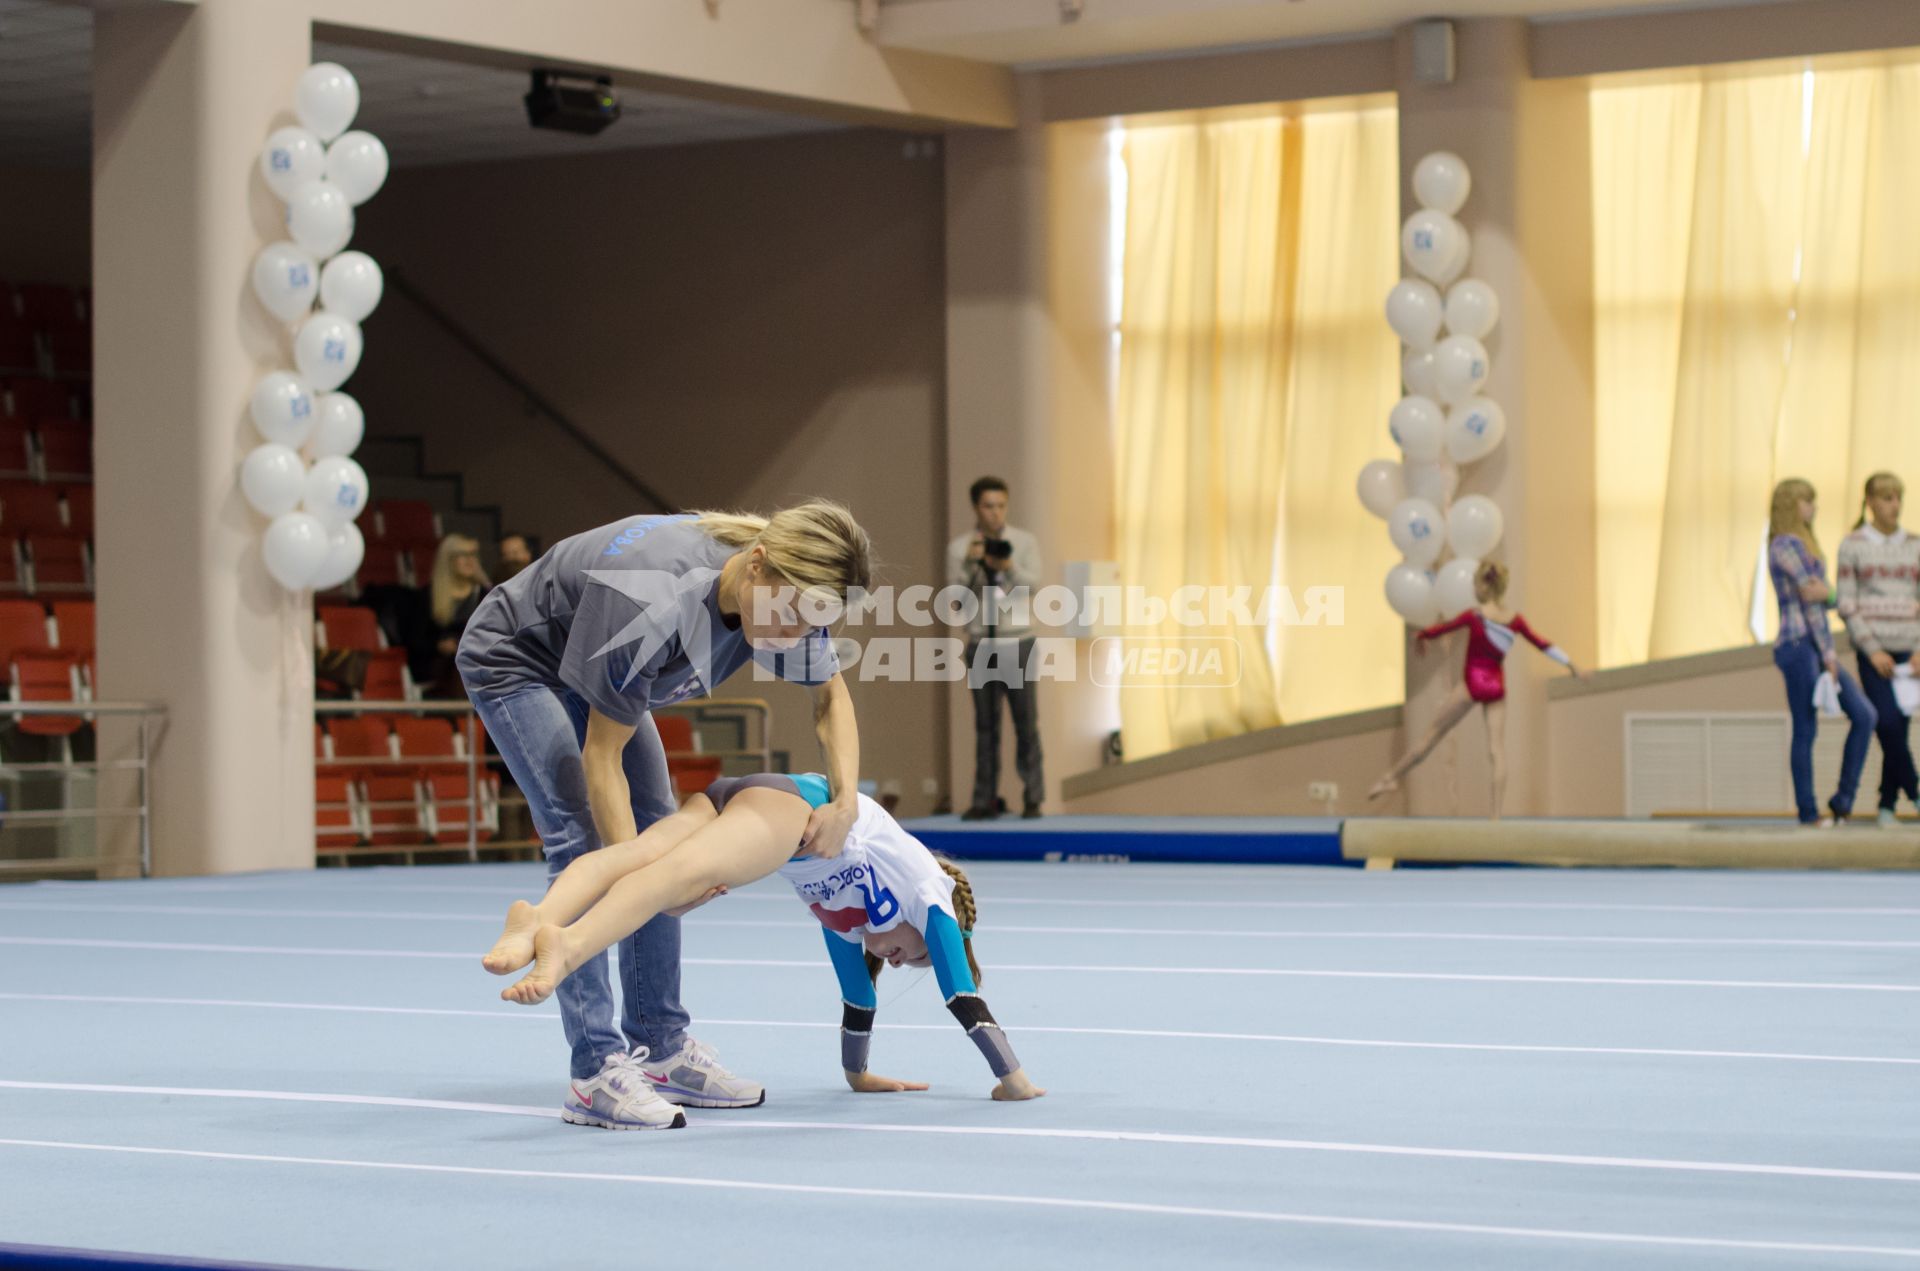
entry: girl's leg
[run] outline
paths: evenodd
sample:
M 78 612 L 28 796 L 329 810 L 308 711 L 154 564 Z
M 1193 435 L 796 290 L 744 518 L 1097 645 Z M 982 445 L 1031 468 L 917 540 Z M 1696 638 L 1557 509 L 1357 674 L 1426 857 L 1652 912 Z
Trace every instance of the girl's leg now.
M 1842 669 L 1837 676 L 1841 703 L 1850 725 L 1844 749 L 1838 790 L 1829 802 L 1829 807 L 1837 818 L 1845 818 L 1851 813 L 1869 747 L 1877 725 L 1877 713 L 1852 676 Z
M 1379 798 L 1398 789 L 1400 779 L 1426 758 L 1442 738 L 1464 718 L 1474 703 L 1464 683 L 1456 686 L 1443 705 L 1439 714 L 1421 741 L 1376 783 L 1369 793 L 1369 799 Z
M 623 877 L 571 926 L 545 925 L 536 932 L 534 966 L 527 976 L 502 992 L 502 998 L 529 1006 L 544 1000 L 574 970 L 667 909 L 694 902 L 716 887 L 734 887 L 766 876 L 790 859 L 812 811 L 803 798 L 768 788 L 749 788 L 731 798 L 724 813 L 696 830 L 677 850 L 648 867 Z
M 1818 716 L 1811 697 L 1821 669 L 1812 640 L 1803 638 L 1775 647 L 1774 658 L 1783 675 L 1791 722 L 1790 771 L 1794 788 L 1798 820 L 1803 824 L 1813 824 L 1820 820 L 1812 778 L 1812 752 L 1818 729 Z
M 1484 715 L 1487 728 L 1491 776 L 1491 819 L 1497 821 L 1501 819 L 1507 775 L 1504 742 L 1504 724 L 1505 704 L 1502 700 L 1484 703 Z
M 483 960 L 484 968 L 502 976 L 523 967 L 533 959 L 533 935 L 542 925 L 567 925 L 575 920 L 624 877 L 661 859 L 717 815 L 705 795 L 695 795 L 677 812 L 653 823 L 635 839 L 578 856 L 554 879 L 546 895 L 536 904 L 523 900 L 512 902 L 501 938 Z
M 1877 713 L 1876 731 L 1882 754 L 1881 774 L 1879 786 L 1879 808 L 1884 811 L 1895 811 L 1905 783 L 1903 758 L 1907 719 L 1899 713 L 1890 681 L 1878 674 L 1866 652 L 1857 652 L 1856 658 L 1861 690 Z

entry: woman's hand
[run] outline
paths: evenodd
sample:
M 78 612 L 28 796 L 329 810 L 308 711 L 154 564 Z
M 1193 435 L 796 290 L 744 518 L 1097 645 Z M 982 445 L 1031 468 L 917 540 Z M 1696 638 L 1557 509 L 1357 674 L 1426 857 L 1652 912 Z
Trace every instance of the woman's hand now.
M 1824 603 L 1830 595 L 1830 588 L 1824 580 L 1817 578 L 1809 578 L 1802 581 L 1799 586 L 1799 593 L 1802 600 L 1809 603 Z
M 1837 678 L 1839 672 L 1837 656 L 1833 651 L 1829 650 L 1823 654 L 1823 664 L 1826 671 Z
M 438 640 L 437 648 L 439 653 L 446 656 L 451 656 L 456 653 L 459 642 L 457 638 L 449 636 Z
M 904 1081 L 881 1076 L 868 1072 L 854 1073 L 849 1071 L 845 1075 L 849 1086 L 855 1093 L 891 1093 L 929 1090 L 928 1083 Z
M 1869 661 L 1877 673 L 1884 678 L 1892 678 L 1895 672 L 1895 663 L 1890 654 L 1883 650 L 1874 652 L 1869 655 Z
M 670 916 L 682 916 L 718 897 L 729 893 L 725 886 L 716 886 L 708 891 L 699 899 L 684 905 L 668 909 L 663 912 Z
M 1015 1070 L 1002 1079 L 992 1090 L 991 1096 L 994 1101 L 1025 1101 L 1043 1096 L 1047 1091 L 1034 1085 L 1021 1068 Z
M 833 859 L 841 854 L 847 837 L 857 817 L 857 805 L 849 798 L 844 801 L 835 801 L 814 809 L 801 839 L 801 854 L 823 859 Z

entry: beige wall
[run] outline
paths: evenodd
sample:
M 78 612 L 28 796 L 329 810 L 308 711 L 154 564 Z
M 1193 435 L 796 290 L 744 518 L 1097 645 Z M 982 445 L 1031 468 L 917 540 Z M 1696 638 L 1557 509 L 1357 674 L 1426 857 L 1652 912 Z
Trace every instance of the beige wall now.
M 933 582 L 946 529 L 943 375 L 942 173 L 939 157 L 890 133 L 861 130 L 751 142 L 641 151 L 592 158 L 401 170 L 362 215 L 356 245 L 408 278 L 677 508 L 717 505 L 768 509 L 817 494 L 848 501 L 874 537 L 884 583 Z M 368 355 L 350 387 L 367 408 L 370 433 L 424 434 L 430 469 L 464 472 L 469 503 L 499 503 L 509 524 L 553 539 L 652 508 L 549 424 L 525 413 L 517 399 L 403 296 L 391 293 L 368 324 Z M 899 782 L 907 812 L 933 806 L 922 782 L 945 777 L 946 751 L 942 686 L 861 681 L 850 675 L 861 721 L 866 778 Z M 799 766 L 818 764 L 803 697 L 797 690 L 737 676 L 721 692 L 767 697 L 775 706 L 778 738 Z
M 0 278 L 9 281 L 42 281 L 84 286 L 91 281 L 90 204 L 90 173 L 85 169 L 52 169 L 0 166 Z

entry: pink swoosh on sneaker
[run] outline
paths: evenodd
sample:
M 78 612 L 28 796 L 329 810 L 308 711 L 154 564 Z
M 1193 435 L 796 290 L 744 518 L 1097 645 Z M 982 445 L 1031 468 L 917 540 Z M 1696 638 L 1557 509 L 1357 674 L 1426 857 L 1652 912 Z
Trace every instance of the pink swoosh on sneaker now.
M 591 1110 L 593 1098 L 591 1092 L 583 1096 L 576 1085 L 572 1087 L 572 1091 L 576 1099 L 580 1101 L 586 1109 Z

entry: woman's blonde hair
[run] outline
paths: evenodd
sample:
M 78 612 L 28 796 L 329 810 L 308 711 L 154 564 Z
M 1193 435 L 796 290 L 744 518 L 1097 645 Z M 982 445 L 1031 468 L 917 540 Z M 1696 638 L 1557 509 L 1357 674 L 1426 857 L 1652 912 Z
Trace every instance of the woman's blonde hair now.
M 449 534 L 441 540 L 436 554 L 430 587 L 432 615 L 436 623 L 444 626 L 450 623 L 457 609 L 475 587 L 484 584 L 484 574 L 479 581 L 461 579 L 454 571 L 454 557 L 461 554 L 478 552 L 479 546 L 477 540 L 461 534 Z
M 976 987 L 980 984 L 983 974 L 974 954 L 972 940 L 977 917 L 977 903 L 968 877 L 958 864 L 939 853 L 931 853 L 941 868 L 954 882 L 953 900 L 956 920 L 961 930 L 966 959 Z M 866 956 L 866 965 L 871 979 L 875 981 L 887 963 L 869 952 Z
M 1497 562 L 1483 562 L 1475 575 L 1476 582 L 1486 586 L 1492 598 L 1496 601 L 1503 599 L 1508 586 L 1510 574 L 1506 566 Z
M 1867 478 L 1864 487 L 1860 514 L 1853 528 L 1858 529 L 1867 524 L 1870 519 L 1869 502 L 1876 492 L 1876 486 L 1883 483 L 1891 485 L 1904 496 L 1904 481 L 1893 472 L 1881 471 L 1873 474 Z
M 770 569 L 804 593 L 829 592 L 837 601 L 846 602 L 850 592 L 871 590 L 873 571 L 872 549 L 869 537 L 846 506 L 832 500 L 813 499 L 767 516 L 716 510 L 698 511 L 696 524 L 713 539 L 727 546 L 746 549 L 761 546 Z
M 1813 526 L 1802 519 L 1799 507 L 1801 500 L 1815 500 L 1817 496 L 1813 486 L 1804 479 L 1790 478 L 1778 483 L 1773 491 L 1770 508 L 1769 539 L 1785 535 L 1799 538 L 1817 560 L 1825 560 Z

